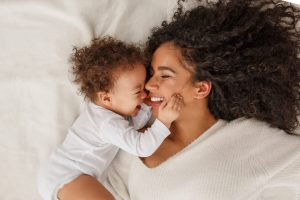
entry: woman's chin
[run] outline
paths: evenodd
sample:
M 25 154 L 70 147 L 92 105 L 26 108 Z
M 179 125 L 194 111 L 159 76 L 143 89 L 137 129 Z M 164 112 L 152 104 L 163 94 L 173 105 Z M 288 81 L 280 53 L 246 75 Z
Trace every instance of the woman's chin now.
M 161 103 L 153 102 L 149 103 L 151 104 L 147 104 L 152 107 L 152 113 L 156 118 L 158 115 L 159 107 Z
M 152 113 L 156 118 L 158 115 L 158 113 L 159 107 L 162 102 L 158 102 L 152 101 L 149 99 L 145 99 L 144 101 L 145 105 L 146 103 L 147 105 L 152 107 Z

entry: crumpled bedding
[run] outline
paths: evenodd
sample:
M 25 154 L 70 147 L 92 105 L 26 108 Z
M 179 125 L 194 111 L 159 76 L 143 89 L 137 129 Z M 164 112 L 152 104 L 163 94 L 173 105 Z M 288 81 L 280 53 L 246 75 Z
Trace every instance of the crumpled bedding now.
M 86 45 L 95 37 L 103 35 L 110 35 L 129 42 L 143 43 L 149 34 L 151 28 L 160 24 L 162 20 L 168 18 L 176 5 L 176 0 L 161 1 L 157 0 L 91 0 L 87 1 L 77 0 L 0 0 L 0 7 L 0 131 L 0 200 L 40 200 L 41 198 L 37 192 L 36 177 L 39 166 L 43 163 L 50 153 L 63 139 L 67 133 L 67 129 L 72 123 L 83 107 L 83 97 L 78 95 L 77 88 L 72 82 L 72 77 L 70 73 L 68 60 L 74 46 L 81 46 Z
M 89 44 L 90 40 L 101 35 L 110 35 L 122 40 L 130 42 L 143 43 L 149 34 L 152 27 L 159 25 L 163 19 L 169 19 L 174 10 L 177 0 L 90 0 L 86 1 L 78 0 L 0 0 L 0 144 L 0 200 L 40 200 L 41 198 L 37 192 L 36 177 L 38 169 L 52 151 L 65 137 L 67 130 L 83 107 L 83 98 L 79 96 L 70 74 L 68 60 L 74 46 L 81 46 Z

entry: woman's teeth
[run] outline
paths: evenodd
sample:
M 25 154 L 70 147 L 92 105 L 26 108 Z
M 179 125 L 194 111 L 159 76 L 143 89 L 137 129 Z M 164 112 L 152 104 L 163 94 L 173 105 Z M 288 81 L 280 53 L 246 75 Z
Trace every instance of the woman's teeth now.
M 164 98 L 162 97 L 151 97 L 151 101 L 155 102 L 159 102 L 164 100 Z

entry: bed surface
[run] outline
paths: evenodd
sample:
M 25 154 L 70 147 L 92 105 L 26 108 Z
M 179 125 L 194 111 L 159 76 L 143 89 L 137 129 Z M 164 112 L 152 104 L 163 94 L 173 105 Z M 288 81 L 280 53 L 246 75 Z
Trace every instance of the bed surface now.
M 140 43 L 144 42 L 150 32 L 151 28 L 160 24 L 162 20 L 170 17 L 178 0 L 90 0 L 86 1 L 80 0 L 0 0 L 0 114 L 0 200 L 40 200 L 37 190 L 36 181 L 36 175 L 40 164 L 44 162 L 50 153 L 63 139 L 67 133 L 67 129 L 72 123 L 83 107 L 83 98 L 77 94 L 77 89 L 71 81 L 72 77 L 69 72 L 68 59 L 73 47 L 87 45 L 92 38 L 103 35 L 110 35 L 126 41 Z
M 102 35 L 110 35 L 126 41 L 142 43 L 149 34 L 151 28 L 157 25 L 171 13 L 177 1 L 143 0 L 91 0 L 87 1 L 79 0 L 0 0 L 0 113 L 0 156 L 1 160 L 0 167 L 0 200 L 39 200 L 36 183 L 36 176 L 38 168 L 51 152 L 64 138 L 68 128 L 79 113 L 83 105 L 82 97 L 77 95 L 77 89 L 71 81 L 72 77 L 68 71 L 69 69 L 68 59 L 73 47 L 87 45 L 92 38 Z

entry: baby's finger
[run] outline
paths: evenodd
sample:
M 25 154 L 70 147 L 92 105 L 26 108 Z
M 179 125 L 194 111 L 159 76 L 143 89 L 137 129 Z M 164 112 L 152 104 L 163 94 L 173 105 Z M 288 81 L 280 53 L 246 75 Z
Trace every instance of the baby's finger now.
M 180 100 L 178 98 L 177 101 L 173 108 L 173 109 L 177 111 L 180 110 L 181 106 Z
M 174 95 L 172 95 L 168 103 L 169 107 L 171 107 L 172 108 L 176 102 L 176 96 Z
M 161 104 L 160 103 L 159 109 L 162 109 L 166 107 L 167 103 L 166 99 L 164 99 Z
M 179 104 L 182 105 L 184 104 L 184 100 L 182 96 L 181 95 L 177 98 L 179 98 Z
M 179 109 L 180 105 L 182 100 L 177 96 L 176 96 L 174 100 L 174 105 L 173 103 L 172 109 L 177 110 Z
M 181 110 L 184 104 L 184 102 L 182 96 L 178 96 L 177 99 L 176 105 L 175 109 L 177 110 Z

